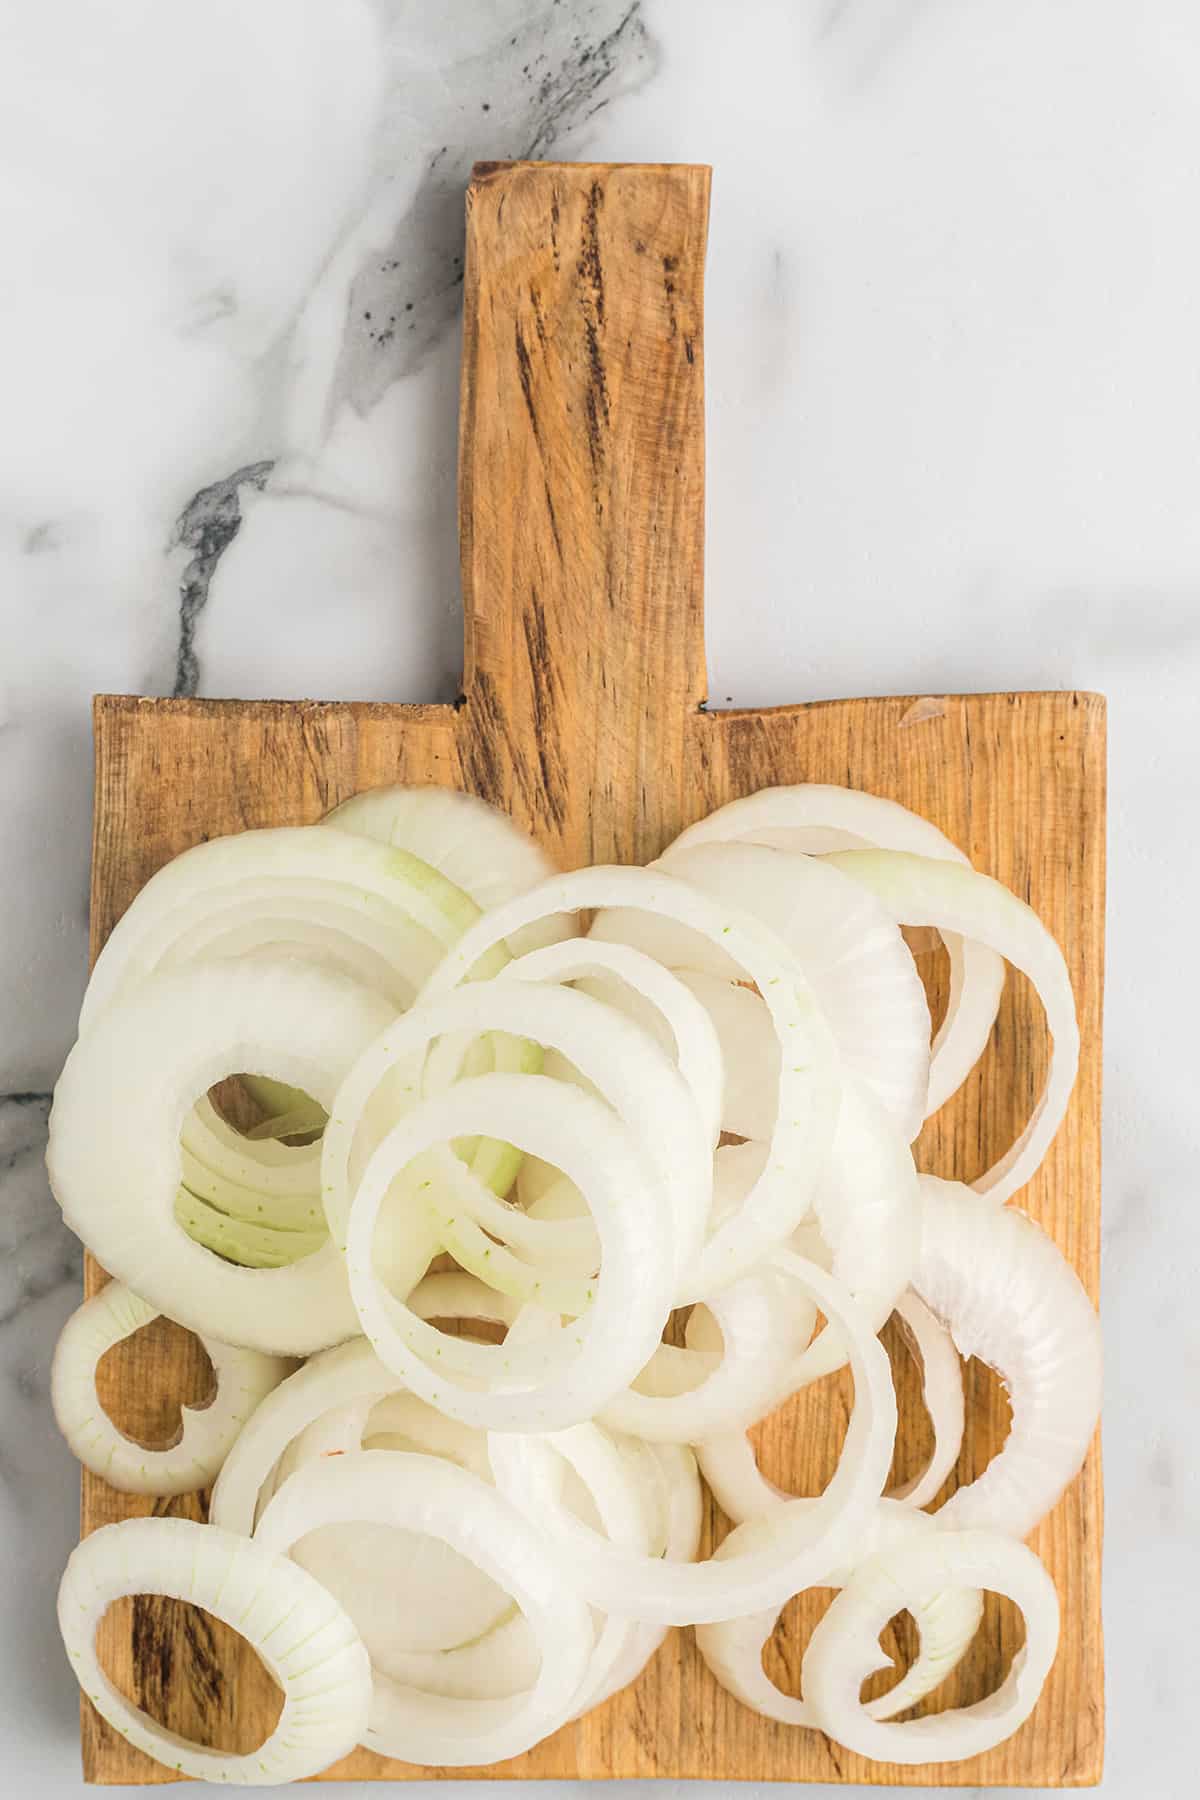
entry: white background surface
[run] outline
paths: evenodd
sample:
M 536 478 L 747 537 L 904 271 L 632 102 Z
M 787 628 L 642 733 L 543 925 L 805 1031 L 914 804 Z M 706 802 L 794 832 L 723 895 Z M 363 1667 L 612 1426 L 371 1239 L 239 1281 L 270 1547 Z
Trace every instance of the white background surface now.
M 0 396 L 0 1455 L 0 1712 L 8 1781 L 51 1800 L 79 1791 L 74 1691 L 53 1628 L 52 1591 L 74 1531 L 76 1478 L 48 1418 L 48 1350 L 77 1293 L 77 1253 L 60 1229 L 40 1171 L 46 1096 L 68 1045 L 83 976 L 90 773 L 87 701 L 93 690 L 172 691 L 180 650 L 180 516 L 198 491 L 259 460 L 275 462 L 263 493 L 241 488 L 243 528 L 220 562 L 194 633 L 201 694 L 427 699 L 453 693 L 459 649 L 452 489 L 462 182 L 473 157 L 524 154 L 710 161 L 715 172 L 707 309 L 709 489 L 708 632 L 712 703 L 749 705 L 866 692 L 1092 686 L 1110 695 L 1111 777 L 1104 1306 L 1107 1348 L 1109 1778 L 1112 1796 L 1192 1792 L 1193 1610 L 1200 1587 L 1200 1466 L 1192 1428 L 1200 1363 L 1194 1034 L 1200 640 L 1199 15 L 1189 0 L 852 0 L 453 1 L 437 9 L 396 0 L 124 0 L 8 0 L 0 84 Z

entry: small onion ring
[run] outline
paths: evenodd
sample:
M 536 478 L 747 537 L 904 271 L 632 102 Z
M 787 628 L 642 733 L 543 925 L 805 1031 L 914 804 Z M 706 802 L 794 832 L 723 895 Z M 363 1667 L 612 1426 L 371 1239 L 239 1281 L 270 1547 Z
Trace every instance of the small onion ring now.
M 809 1701 L 786 1695 L 765 1673 L 761 1655 L 784 1610 L 779 1605 L 742 1619 L 699 1626 L 696 1630 L 697 1648 L 720 1684 L 751 1709 L 783 1724 L 820 1729 L 820 1719 Z M 897 1684 L 863 1707 L 871 1719 L 888 1719 L 921 1701 L 951 1673 L 969 1649 L 982 1616 L 982 1596 L 977 1589 L 954 1587 L 922 1596 L 911 1607 L 920 1642 L 917 1656 Z M 845 1587 L 856 1565 L 882 1550 L 900 1549 L 923 1540 L 925 1534 L 938 1529 L 934 1521 L 893 1501 L 881 1500 L 848 1566 L 828 1571 L 810 1585 L 817 1587 Z
M 675 1272 L 669 1237 L 670 1212 L 655 1172 L 645 1166 L 627 1129 L 602 1103 L 573 1087 L 538 1076 L 491 1074 L 462 1081 L 444 1095 L 425 1101 L 393 1128 L 372 1156 L 353 1201 L 345 1243 L 350 1286 L 362 1323 L 380 1355 L 416 1393 L 451 1416 L 489 1430 L 555 1430 L 588 1418 L 632 1381 L 655 1349 L 668 1314 Z M 530 1344 L 479 1345 L 444 1337 L 381 1287 L 371 1262 L 372 1239 L 379 1207 L 397 1175 L 428 1150 L 462 1133 L 500 1135 L 556 1164 L 589 1196 L 603 1251 L 596 1293 L 585 1320 Z M 485 1392 L 458 1385 L 461 1377 L 491 1385 Z M 596 1005 L 562 990 L 556 997 Z
M 51 1366 L 51 1401 L 61 1431 L 79 1462 L 120 1491 L 166 1497 L 199 1490 L 210 1485 L 255 1407 L 286 1377 L 292 1365 L 287 1360 L 227 1345 L 210 1336 L 197 1334 L 213 1368 L 217 1390 L 210 1404 L 181 1407 L 180 1438 L 167 1449 L 149 1449 L 124 1434 L 104 1410 L 96 1388 L 97 1365 L 108 1351 L 161 1315 L 121 1283 L 112 1281 L 70 1315 L 57 1342 Z
M 1059 1604 L 1053 1581 L 1036 1556 L 1024 1546 L 998 1533 L 936 1530 L 922 1543 L 908 1543 L 871 1557 L 857 1569 L 813 1631 L 802 1662 L 802 1687 L 821 1729 L 841 1745 L 864 1756 L 906 1765 L 955 1761 L 982 1753 L 1009 1737 L 1032 1712 L 1056 1655 L 1059 1632 Z M 977 1704 L 902 1723 L 873 1719 L 859 1698 L 862 1681 L 878 1667 L 878 1634 L 902 1610 L 915 1611 L 923 1597 L 954 1588 L 992 1591 L 1008 1596 L 1024 1614 L 1026 1637 L 1001 1688 Z
M 910 951 L 886 906 L 867 890 L 846 885 L 849 878 L 825 860 L 749 843 L 711 843 L 668 850 L 657 865 L 695 885 L 720 903 L 741 904 L 779 938 L 802 969 L 833 1034 L 844 1069 L 867 1087 L 908 1143 L 918 1135 L 925 1115 L 930 1063 L 930 1017 L 924 987 Z M 680 944 L 683 966 L 687 967 L 686 944 Z
M 629 1014 L 661 1042 L 663 1029 L 669 1041 L 664 1046 L 673 1056 L 694 1097 L 705 1136 L 714 1146 L 719 1135 L 722 1085 L 721 1049 L 713 1024 L 704 1006 L 677 977 L 648 955 L 627 945 L 590 938 L 567 940 L 517 958 L 502 971 L 502 980 L 575 982 L 583 992 Z M 619 1000 L 612 998 L 612 985 L 618 986 Z
M 632 1386 L 612 1401 L 598 1415 L 604 1425 L 654 1443 L 693 1444 L 727 1431 L 744 1430 L 775 1409 L 796 1388 L 790 1373 L 812 1330 L 816 1311 L 798 1298 L 778 1272 L 768 1269 L 743 1277 L 717 1293 L 689 1319 L 686 1331 L 687 1351 L 664 1345 Z M 670 1392 L 659 1376 L 660 1365 L 665 1376 L 697 1366 L 697 1384 Z M 711 1348 L 699 1337 L 702 1330 L 719 1339 Z
M 104 1526 L 82 1541 L 70 1555 L 59 1590 L 58 1615 L 64 1643 L 80 1686 L 102 1717 L 129 1742 L 175 1773 L 203 1780 L 249 1785 L 289 1782 L 316 1775 L 354 1747 L 366 1730 L 371 1693 L 370 1660 L 350 1619 L 320 1584 L 290 1559 L 236 1535 L 183 1518 L 147 1517 Z M 165 1728 L 121 1694 L 101 1667 L 94 1644 L 98 1627 L 113 1601 L 137 1594 L 160 1594 L 202 1607 L 246 1638 L 284 1692 L 283 1707 L 274 1729 L 259 1747 L 240 1756 L 204 1747 Z

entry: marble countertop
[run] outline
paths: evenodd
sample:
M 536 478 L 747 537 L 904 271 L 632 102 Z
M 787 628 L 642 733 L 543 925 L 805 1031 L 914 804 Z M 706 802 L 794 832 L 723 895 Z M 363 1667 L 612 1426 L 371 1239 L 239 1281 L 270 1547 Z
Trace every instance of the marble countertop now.
M 858 693 L 1072 685 L 1110 696 L 1111 777 L 1105 1220 L 1108 1794 L 1192 1792 L 1195 1757 L 1185 1754 L 1200 1576 L 1200 1459 L 1195 1450 L 1200 1134 L 1192 1033 L 1200 702 L 1200 358 L 1197 354 L 1200 16 L 1189 0 L 1133 8 L 1108 0 L 749 0 L 454 0 L 435 8 L 404 0 L 126 0 L 122 7 L 44 0 L 12 17 L 0 87 L 0 205 L 7 256 L 0 328 L 0 1123 L 0 1716 L 9 1782 L 49 1800 L 79 1791 L 75 1693 L 54 1628 L 52 1593 L 76 1527 L 76 1475 L 48 1414 L 49 1349 L 78 1294 L 79 1252 L 60 1224 L 41 1170 L 49 1092 L 69 1041 L 84 976 L 92 691 L 428 699 L 454 693 L 461 645 L 453 516 L 462 186 L 473 158 L 510 155 L 710 161 L 715 171 L 708 282 L 709 450 L 708 637 L 712 703 L 750 705 Z

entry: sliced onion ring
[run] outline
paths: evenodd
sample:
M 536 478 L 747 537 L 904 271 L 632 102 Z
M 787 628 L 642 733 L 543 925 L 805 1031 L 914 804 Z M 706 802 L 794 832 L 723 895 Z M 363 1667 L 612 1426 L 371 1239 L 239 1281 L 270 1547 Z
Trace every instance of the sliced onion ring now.
M 820 1728 L 842 1746 L 865 1756 L 906 1765 L 957 1761 L 986 1751 L 1010 1736 L 1033 1711 L 1056 1654 L 1059 1634 L 1059 1604 L 1053 1581 L 1032 1551 L 1008 1538 L 985 1531 L 956 1532 L 936 1530 L 922 1542 L 902 1545 L 871 1557 L 857 1569 L 814 1630 L 802 1663 L 802 1688 Z M 923 1597 L 955 1588 L 993 1591 L 1010 1597 L 1025 1617 L 1025 1641 L 1000 1689 L 977 1704 L 900 1724 L 873 1719 L 859 1698 L 862 1682 L 879 1667 L 879 1634 L 896 1613 L 915 1610 Z
M 848 1076 L 843 1087 L 842 1105 L 830 1155 L 817 1188 L 813 1214 L 793 1236 L 793 1248 L 826 1266 L 843 1282 L 879 1331 L 911 1281 L 918 1253 L 920 1208 L 917 1174 L 908 1144 L 873 1092 L 862 1081 Z M 825 1326 L 793 1365 L 790 1391 L 794 1392 L 844 1365 L 844 1353 L 836 1332 Z
M 181 1431 L 177 1442 L 165 1449 L 149 1449 L 123 1434 L 104 1410 L 96 1388 L 97 1365 L 109 1350 L 158 1318 L 158 1312 L 119 1282 L 112 1281 L 71 1315 L 58 1340 L 51 1367 L 51 1399 L 58 1425 L 79 1462 L 121 1491 L 166 1496 L 199 1490 L 211 1484 L 242 1428 L 259 1403 L 288 1374 L 292 1365 L 284 1359 L 230 1346 L 203 1334 L 199 1338 L 213 1368 L 217 1391 L 209 1404 L 181 1407 Z
M 690 1450 L 678 1445 L 649 1445 L 648 1452 L 658 1469 L 665 1494 L 663 1509 L 664 1522 L 662 1556 L 665 1562 L 693 1563 L 698 1556 L 703 1520 L 703 1498 L 695 1459 Z M 576 1697 L 576 1718 L 597 1706 L 637 1679 L 668 1635 L 668 1626 L 630 1621 L 623 1651 L 604 1676 L 586 1684 L 584 1695 Z
M 586 995 L 533 982 L 474 982 L 423 1001 L 395 1023 L 361 1058 L 342 1085 L 325 1137 L 322 1176 L 326 1212 L 335 1241 L 346 1246 L 359 1150 L 357 1138 L 381 1089 L 391 1102 L 393 1119 L 439 1088 L 451 1109 L 468 1082 L 454 1082 L 465 1047 L 482 1033 L 502 1029 L 561 1052 L 600 1093 L 644 1146 L 672 1206 L 674 1233 L 656 1252 L 676 1261 L 702 1234 L 711 1188 L 711 1164 L 692 1093 L 677 1067 L 648 1035 L 628 1020 Z M 552 1107 L 569 1086 L 539 1078 L 543 1100 Z M 451 1180 L 457 1194 L 470 1186 L 470 1174 L 445 1168 L 438 1181 Z M 438 1051 L 450 1044 L 450 1072 L 439 1063 Z M 452 1130 L 452 1138 L 475 1135 L 462 1125 Z M 476 1083 L 504 1079 L 494 1075 L 470 1077 Z
M 992 1528 L 1023 1539 L 1058 1500 L 1083 1463 L 1099 1416 L 1102 1380 L 1102 1344 L 1098 1317 L 1075 1271 L 1047 1235 L 1023 1214 L 961 1184 L 922 1176 L 922 1248 L 913 1287 L 933 1313 L 947 1326 L 962 1357 L 976 1356 L 1002 1375 L 1013 1411 L 1009 1436 L 978 1478 L 952 1495 L 937 1516 L 947 1526 Z
M 346 1408 L 361 1397 L 380 1398 L 400 1385 L 395 1376 L 381 1363 L 367 1340 L 360 1337 L 311 1358 L 263 1401 L 243 1430 L 227 1459 L 211 1495 L 210 1517 L 215 1526 L 250 1537 L 260 1492 L 289 1445 L 323 1414 Z
M 397 1431 L 396 1416 L 382 1412 L 390 1399 L 419 1410 L 423 1436 L 417 1447 L 450 1456 L 445 1439 L 451 1435 L 461 1448 L 463 1426 L 442 1417 L 416 1396 L 407 1393 L 398 1378 L 379 1359 L 367 1339 L 361 1336 L 311 1358 L 263 1401 L 245 1425 L 225 1463 L 210 1499 L 210 1519 L 223 1528 L 251 1536 L 257 1509 L 274 1475 L 274 1492 L 306 1455 L 323 1449 L 359 1450 L 370 1430 Z M 510 1304 L 461 1273 L 441 1272 L 426 1277 L 408 1301 L 419 1317 L 510 1323 L 514 1315 Z M 479 1460 L 487 1469 L 486 1446 L 481 1436 Z M 431 1424 L 442 1432 L 436 1443 L 428 1438 Z
M 47 1169 L 65 1218 L 110 1273 L 182 1326 L 271 1353 L 304 1354 L 353 1335 L 359 1328 L 338 1253 L 331 1244 L 283 1268 L 251 1269 L 229 1264 L 191 1240 L 173 1216 L 181 1169 L 180 1128 L 195 1099 L 235 1068 L 277 1074 L 329 1106 L 347 1071 L 394 1014 L 388 1003 L 344 976 L 294 960 L 254 958 L 150 977 L 83 1034 L 67 1058 L 51 1111 Z
M 98 1529 L 76 1547 L 68 1561 L 57 1598 L 60 1628 L 77 1681 L 104 1719 L 129 1742 L 177 1774 L 210 1781 L 255 1785 L 301 1780 L 317 1774 L 354 1747 L 366 1730 L 371 1694 L 370 1662 L 353 1623 L 327 1591 L 298 1565 L 252 1541 L 184 1518 L 135 1518 Z M 283 1691 L 283 1707 L 274 1729 L 259 1747 L 242 1755 L 205 1748 L 165 1728 L 123 1696 L 102 1669 L 95 1648 L 96 1632 L 106 1611 L 118 1598 L 156 1593 L 202 1607 L 246 1638 Z
M 351 1290 L 362 1321 L 380 1356 L 423 1398 L 463 1422 L 500 1430 L 555 1430 L 588 1418 L 632 1381 L 653 1352 L 668 1315 L 675 1271 L 670 1244 L 670 1212 L 654 1171 L 640 1158 L 627 1128 L 600 1102 L 576 1088 L 538 1076 L 491 1074 L 462 1081 L 447 1093 L 424 1102 L 392 1129 L 372 1157 L 354 1199 L 348 1226 L 346 1254 Z M 516 1144 L 556 1164 L 587 1194 L 603 1251 L 595 1296 L 586 1318 L 532 1344 L 480 1345 L 445 1337 L 382 1288 L 370 1261 L 377 1209 L 397 1177 L 428 1150 L 463 1133 L 499 1134 L 502 1130 Z M 554 997 L 594 1004 L 562 991 Z
M 542 1654 L 538 1679 L 528 1693 L 507 1699 L 468 1701 L 418 1690 L 376 1676 L 365 1745 L 382 1753 L 412 1762 L 450 1767 L 481 1765 L 520 1754 L 564 1721 L 586 1670 L 593 1640 L 590 1616 L 582 1600 L 564 1588 L 533 1527 L 504 1497 L 469 1473 L 440 1459 L 394 1451 L 374 1451 L 306 1465 L 269 1503 L 256 1530 L 254 1543 L 284 1553 L 310 1532 L 327 1524 L 370 1523 L 409 1530 L 441 1539 L 511 1593 L 534 1631 Z
M 918 1703 L 949 1675 L 968 1651 L 982 1617 L 982 1596 L 977 1590 L 955 1587 L 922 1596 L 911 1608 L 919 1639 L 918 1655 L 894 1687 L 864 1706 L 871 1719 L 886 1719 Z M 762 1660 L 764 1647 L 777 1626 L 783 1607 L 773 1607 L 746 1618 L 696 1627 L 696 1642 L 701 1654 L 721 1685 L 754 1711 L 785 1724 L 820 1729 L 820 1721 L 809 1701 L 784 1694 L 765 1673 Z M 812 1586 L 841 1588 L 852 1577 L 855 1564 L 880 1551 L 921 1542 L 925 1534 L 937 1529 L 933 1519 L 884 1499 L 866 1528 L 851 1565 L 829 1571 Z
M 1006 1201 L 1030 1180 L 1048 1151 L 1068 1106 L 1078 1064 L 1079 1036 L 1070 979 L 1061 949 L 1036 914 L 998 881 L 972 870 L 944 861 L 887 851 L 850 851 L 835 854 L 829 859 L 882 899 L 900 924 L 934 926 L 941 931 L 954 931 L 988 945 L 1031 980 L 1045 1009 L 1053 1050 L 1043 1091 L 1025 1128 L 1002 1158 L 973 1184 L 980 1193 L 990 1193 L 998 1201 Z

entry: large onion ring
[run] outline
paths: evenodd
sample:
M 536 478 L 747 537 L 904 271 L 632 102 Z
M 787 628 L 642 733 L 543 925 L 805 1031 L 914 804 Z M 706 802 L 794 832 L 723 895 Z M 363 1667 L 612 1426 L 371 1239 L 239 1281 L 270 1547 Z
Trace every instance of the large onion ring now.
M 592 1644 L 591 1620 L 584 1602 L 563 1586 L 533 1527 L 503 1496 L 466 1471 L 437 1458 L 381 1449 L 306 1465 L 270 1501 L 256 1529 L 255 1544 L 286 1553 L 308 1533 L 324 1525 L 362 1523 L 397 1527 L 441 1539 L 511 1593 L 534 1631 L 542 1653 L 539 1674 L 530 1692 L 511 1698 L 469 1701 L 410 1688 L 376 1675 L 365 1745 L 382 1753 L 412 1762 L 454 1767 L 480 1765 L 520 1754 L 564 1721 L 587 1668 Z
M 271 1353 L 305 1354 L 355 1334 L 359 1329 L 338 1251 L 330 1244 L 287 1267 L 255 1270 L 227 1263 L 192 1241 L 174 1218 L 181 1169 L 180 1128 L 195 1099 L 235 1068 L 279 1075 L 330 1107 L 343 1076 L 394 1014 L 387 1002 L 343 976 L 299 961 L 255 958 L 154 976 L 102 1014 L 71 1050 L 54 1094 L 47 1159 L 49 1177 L 65 1218 L 107 1270 L 156 1308 L 190 1329 Z

